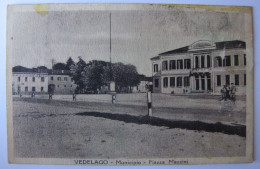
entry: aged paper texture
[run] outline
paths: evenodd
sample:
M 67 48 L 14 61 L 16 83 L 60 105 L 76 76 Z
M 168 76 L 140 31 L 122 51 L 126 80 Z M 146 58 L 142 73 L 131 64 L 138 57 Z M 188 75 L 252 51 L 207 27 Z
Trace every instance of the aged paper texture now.
M 253 161 L 253 152 L 254 72 L 252 7 L 226 6 L 183 5 L 163 4 L 39 4 L 37 5 L 9 5 L 7 19 L 7 103 L 8 155 L 9 163 L 83 165 L 164 165 L 232 163 L 247 163 Z

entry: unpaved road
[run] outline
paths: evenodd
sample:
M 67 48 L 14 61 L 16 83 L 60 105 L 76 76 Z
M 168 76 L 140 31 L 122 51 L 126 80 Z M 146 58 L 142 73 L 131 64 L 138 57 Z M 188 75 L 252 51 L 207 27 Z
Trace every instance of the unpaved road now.
M 176 128 L 170 128 L 163 126 L 155 126 L 147 124 L 141 124 L 131 123 L 120 120 L 102 117 L 92 116 L 83 116 L 78 114 L 93 111 L 103 110 L 102 105 L 91 106 L 82 106 L 82 104 L 70 104 L 67 102 L 58 101 L 54 102 L 40 102 L 29 100 L 25 101 L 22 99 L 14 99 L 13 105 L 14 115 L 14 136 L 15 154 L 17 157 L 46 158 L 135 158 L 192 157 L 218 157 L 243 156 L 245 153 L 245 138 L 237 135 L 232 135 L 216 132 L 215 133 L 202 131 L 191 130 Z M 137 106 L 136 111 L 143 109 Z M 136 107 L 131 107 L 132 111 Z

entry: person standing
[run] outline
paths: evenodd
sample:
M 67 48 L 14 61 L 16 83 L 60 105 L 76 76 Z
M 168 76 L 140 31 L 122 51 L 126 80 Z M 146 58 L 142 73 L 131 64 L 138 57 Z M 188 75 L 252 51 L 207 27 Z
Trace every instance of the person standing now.
M 221 90 L 222 97 L 221 101 L 222 100 L 224 99 L 225 100 L 227 100 L 227 90 L 226 85 L 223 85 L 223 88 Z
M 231 83 L 230 91 L 230 95 L 231 99 L 235 101 L 235 97 L 236 87 L 234 84 L 235 83 Z
M 77 93 L 73 92 L 73 101 L 76 101 L 76 94 Z

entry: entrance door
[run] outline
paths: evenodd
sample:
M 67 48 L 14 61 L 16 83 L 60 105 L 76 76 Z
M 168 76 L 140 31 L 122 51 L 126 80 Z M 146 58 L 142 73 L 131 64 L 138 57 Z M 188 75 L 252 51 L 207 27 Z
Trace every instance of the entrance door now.
M 202 90 L 205 90 L 205 79 L 203 77 L 201 80 L 201 86 Z
M 209 77 L 207 80 L 207 89 L 210 90 L 211 90 L 211 79 Z
M 53 94 L 54 94 L 55 90 L 55 84 L 49 84 L 48 87 L 48 93 Z

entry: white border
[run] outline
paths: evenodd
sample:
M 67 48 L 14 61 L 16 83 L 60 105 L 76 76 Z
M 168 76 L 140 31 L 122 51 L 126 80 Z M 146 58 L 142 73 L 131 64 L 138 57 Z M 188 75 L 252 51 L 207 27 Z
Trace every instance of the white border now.
M 77 166 L 56 166 L 48 165 L 50 166 L 38 165 L 9 165 L 7 162 L 7 154 L 6 123 L 6 112 L 5 108 L 6 106 L 5 89 L 6 85 L 5 80 L 6 69 L 5 65 L 6 61 L 6 47 L 6 10 L 7 4 L 23 4 L 46 3 L 68 3 L 99 2 L 104 2 L 102 3 L 112 2 L 121 3 L 126 1 L 90 1 L 76 0 L 78 1 L 58 0 L 53 1 L 47 0 L 36 0 L 32 1 L 24 0 L 11 0 L 8 2 L 0 2 L 0 26 L 0 32 L 2 36 L 0 43 L 1 48 L 0 53 L 0 61 L 1 65 L 0 70 L 1 75 L 0 78 L 2 82 L 0 87 L 1 95 L 1 107 L 3 111 L 1 111 L 0 116 L 1 121 L 0 124 L 1 139 L 0 144 L 1 149 L 0 150 L 0 168 L 36 168 L 34 167 L 41 168 L 71 168 Z M 260 6 L 260 1 L 254 0 L 248 1 L 238 0 L 234 1 L 218 0 L 210 1 L 206 2 L 202 0 L 177 0 L 173 1 L 162 0 L 158 1 L 149 1 L 149 3 L 168 3 L 191 4 L 199 4 L 226 5 L 237 5 L 254 6 L 254 30 L 255 37 L 254 41 L 255 45 L 255 86 L 258 86 L 259 82 L 257 75 L 259 72 L 259 59 L 258 57 L 259 51 L 258 47 L 260 47 L 259 42 L 259 36 L 257 30 L 260 30 L 259 26 L 259 22 L 257 16 L 259 16 Z M 204 165 L 182 166 L 152 166 L 158 168 L 168 168 L 172 167 L 183 168 L 189 167 L 190 168 L 209 168 L 207 167 L 216 168 L 247 168 L 245 167 L 254 168 L 260 168 L 260 163 L 258 158 L 259 150 L 257 144 L 259 141 L 259 135 L 258 129 L 260 128 L 258 124 L 259 118 L 258 112 L 259 108 L 257 104 L 255 104 L 255 151 L 255 162 L 251 164 L 246 164 L 216 165 Z M 259 99 L 259 88 L 255 87 L 255 103 L 257 103 Z M 143 3 L 147 1 L 127 1 L 129 3 Z M 100 168 L 100 166 L 89 166 L 87 167 Z M 114 165 L 107 168 L 116 168 Z M 143 168 L 150 167 L 148 166 L 140 166 Z M 132 166 L 128 168 L 136 168 Z

